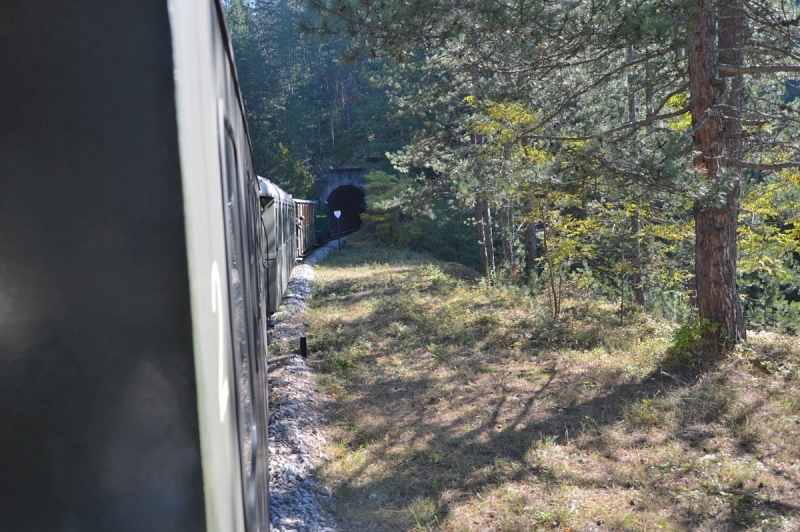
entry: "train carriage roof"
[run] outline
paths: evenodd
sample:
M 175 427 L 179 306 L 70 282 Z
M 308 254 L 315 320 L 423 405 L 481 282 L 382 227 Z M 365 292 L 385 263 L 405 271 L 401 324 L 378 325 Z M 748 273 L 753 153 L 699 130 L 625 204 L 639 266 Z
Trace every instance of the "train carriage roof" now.
M 263 197 L 271 197 L 287 203 L 294 202 L 294 201 L 291 195 L 285 192 L 273 183 L 265 178 L 258 176 L 261 191 L 260 195 Z

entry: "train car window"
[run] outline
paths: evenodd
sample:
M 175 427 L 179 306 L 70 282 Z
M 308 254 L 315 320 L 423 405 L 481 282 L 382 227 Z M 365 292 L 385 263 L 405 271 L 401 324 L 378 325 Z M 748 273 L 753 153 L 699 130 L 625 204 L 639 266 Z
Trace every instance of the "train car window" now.
M 282 217 L 282 205 L 279 197 L 276 197 L 275 202 L 274 216 L 275 222 L 276 253 L 279 253 L 283 246 L 283 234 L 279 222 Z
M 257 182 L 255 177 L 250 169 L 249 159 L 246 159 L 246 184 L 244 188 L 245 196 L 245 207 L 247 223 L 247 231 L 249 268 L 248 283 L 250 296 L 248 308 L 250 317 L 250 337 L 253 341 L 252 352 L 256 371 L 260 371 L 261 361 L 262 345 L 260 332 L 261 328 L 261 315 L 263 296 L 262 287 L 262 270 L 261 263 L 258 259 L 261 247 L 260 238 L 260 227 L 261 229 L 259 198 Z
M 286 209 L 285 203 L 281 203 L 280 208 L 279 229 L 280 227 L 282 248 L 284 248 L 286 244 L 288 239 L 286 233 L 286 225 L 284 222 L 286 218 Z
M 285 203 L 281 203 L 281 212 L 280 216 L 282 221 L 280 226 L 281 236 L 282 242 L 286 243 L 288 239 L 286 235 L 286 226 L 285 222 L 286 218 L 286 207 Z
M 240 448 L 243 489 L 245 497 L 245 516 L 249 523 L 255 523 L 257 519 L 256 510 L 256 469 L 255 465 L 257 437 L 253 406 L 253 393 L 246 319 L 246 258 L 243 247 L 245 235 L 242 234 L 244 215 L 239 195 L 241 179 L 239 172 L 238 156 L 230 125 L 223 121 L 223 192 L 226 230 L 230 308 L 232 337 L 233 361 L 236 383 L 237 416 Z
M 292 238 L 292 234 L 294 230 L 294 218 L 291 207 L 288 203 L 285 207 L 285 219 L 287 223 L 284 224 L 285 236 L 286 241 L 289 242 Z
M 262 224 L 260 206 L 259 187 L 257 178 L 252 169 L 252 162 L 247 151 L 243 154 L 245 158 L 245 177 L 244 196 L 247 218 L 247 232 L 249 241 L 248 254 L 250 258 L 248 291 L 250 295 L 248 308 L 250 315 L 249 322 L 253 365 L 255 372 L 253 379 L 253 401 L 256 423 L 255 469 L 256 511 L 259 523 L 268 527 L 269 517 L 269 472 L 268 437 L 268 386 L 265 327 L 264 288 L 261 252 L 261 236 Z

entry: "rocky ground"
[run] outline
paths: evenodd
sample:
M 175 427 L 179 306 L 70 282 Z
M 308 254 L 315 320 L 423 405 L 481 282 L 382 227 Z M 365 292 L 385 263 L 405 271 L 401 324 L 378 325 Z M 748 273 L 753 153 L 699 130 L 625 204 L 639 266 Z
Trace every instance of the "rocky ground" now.
M 331 515 L 324 510 L 320 503 L 323 498 L 332 499 L 331 490 L 320 483 L 315 476 L 315 469 L 329 458 L 320 450 L 326 439 L 324 410 L 326 399 L 315 392 L 314 373 L 307 360 L 299 355 L 299 338 L 305 335 L 306 325 L 303 321 L 303 315 L 314 281 L 314 264 L 325 256 L 332 248 L 330 244 L 317 250 L 293 270 L 290 280 L 288 293 L 275 317 L 277 323 L 272 335 L 269 363 L 270 410 L 269 431 L 270 475 L 270 508 L 271 530 L 277 532 L 336 531 L 337 527 Z

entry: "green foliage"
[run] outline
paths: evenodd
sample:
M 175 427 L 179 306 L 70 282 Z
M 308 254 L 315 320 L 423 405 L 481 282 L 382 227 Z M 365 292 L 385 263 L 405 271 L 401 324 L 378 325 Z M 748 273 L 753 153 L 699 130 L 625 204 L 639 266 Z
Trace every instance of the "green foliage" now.
M 419 217 L 412 216 L 412 201 L 415 195 L 414 190 L 415 184 L 412 178 L 404 175 L 398 176 L 379 171 L 372 171 L 365 176 L 367 194 L 366 198 L 367 210 L 362 217 L 363 222 L 366 227 L 374 232 L 377 237 L 383 241 L 395 245 L 407 246 L 422 234 L 423 222 Z M 427 216 L 432 217 L 430 211 Z
M 272 157 L 275 163 L 270 172 L 270 177 L 280 184 L 287 192 L 298 198 L 313 198 L 319 196 L 312 173 L 303 161 L 299 159 L 297 155 L 293 153 L 289 149 L 279 142 L 277 146 L 277 152 Z
M 675 331 L 672 342 L 665 351 L 666 357 L 662 363 L 667 369 L 698 369 L 709 352 L 713 352 L 713 343 L 708 340 L 719 331 L 719 325 L 705 318 L 695 318 L 684 323 Z
M 796 224 L 800 217 L 800 174 L 795 170 L 785 170 L 759 179 L 754 178 L 747 184 L 742 200 L 742 207 L 745 213 L 740 219 L 739 230 L 740 256 L 738 265 L 742 290 L 746 297 L 744 306 L 748 311 L 748 323 L 751 327 L 793 332 L 800 332 L 800 304 L 789 300 L 800 288 L 800 232 Z
M 724 208 L 739 184 L 742 191 L 737 272 L 749 326 L 795 331 L 799 326 L 800 258 L 800 177 L 792 167 L 800 154 L 795 119 L 800 102 L 787 96 L 785 74 L 778 72 L 746 77 L 740 156 L 729 146 L 720 152 L 721 169 L 712 176 L 700 170 L 692 127 L 700 118 L 692 115 L 686 41 L 699 13 L 695 1 L 638 0 L 632 3 L 527 3 L 509 11 L 491 4 L 372 2 L 368 0 L 309 0 L 309 8 L 287 0 L 275 2 L 231 0 L 227 8 L 258 168 L 297 196 L 314 195 L 313 179 L 334 166 L 361 164 L 361 156 L 389 154 L 390 163 L 369 174 L 364 230 L 383 243 L 427 251 L 443 259 L 478 267 L 477 217 L 484 221 L 488 204 L 495 241 L 485 251 L 503 257 L 488 284 L 523 284 L 548 293 L 552 316 L 560 315 L 564 294 L 577 289 L 615 301 L 622 321 L 634 307 L 672 318 L 687 318 L 694 296 L 695 213 L 702 208 Z M 765 15 L 745 5 L 749 40 L 745 64 L 777 67 L 796 58 L 788 39 L 776 38 L 783 22 L 795 20 L 799 7 L 788 3 L 783 14 L 764 4 Z M 767 169 L 743 173 L 729 158 L 740 158 Z M 307 31 L 299 35 L 293 30 L 300 20 Z
M 385 91 L 373 87 L 371 77 L 382 68 L 378 61 L 359 60 L 349 64 L 341 61 L 340 56 L 346 45 L 342 39 L 322 40 L 299 31 L 300 21 L 310 15 L 306 6 L 293 0 L 255 1 L 231 0 L 225 3 L 226 16 L 232 40 L 241 90 L 244 100 L 257 172 L 275 182 L 297 197 L 316 197 L 314 179 L 324 176 L 331 167 L 352 166 L 356 160 L 362 164 L 364 155 L 379 156 L 400 146 L 398 138 L 401 134 L 391 116 Z
M 474 233 L 474 222 L 467 219 L 466 213 L 455 203 L 434 198 L 435 191 L 431 190 L 421 178 L 413 178 L 406 174 L 390 174 L 382 171 L 374 170 L 365 176 L 367 193 L 367 210 L 362 216 L 364 232 L 383 243 L 429 253 L 441 260 L 457 262 L 472 268 L 479 267 L 471 241 Z

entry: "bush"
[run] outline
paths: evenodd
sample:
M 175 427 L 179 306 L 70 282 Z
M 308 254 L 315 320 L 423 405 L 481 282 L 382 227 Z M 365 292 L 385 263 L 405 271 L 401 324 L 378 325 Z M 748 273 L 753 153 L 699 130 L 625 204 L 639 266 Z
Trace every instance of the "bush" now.
M 676 330 L 672 342 L 665 351 L 666 357 L 661 364 L 670 369 L 682 369 L 695 370 L 700 368 L 702 362 L 707 354 L 713 352 L 714 344 L 707 339 L 719 330 L 720 325 L 706 318 L 696 318 L 686 322 Z

